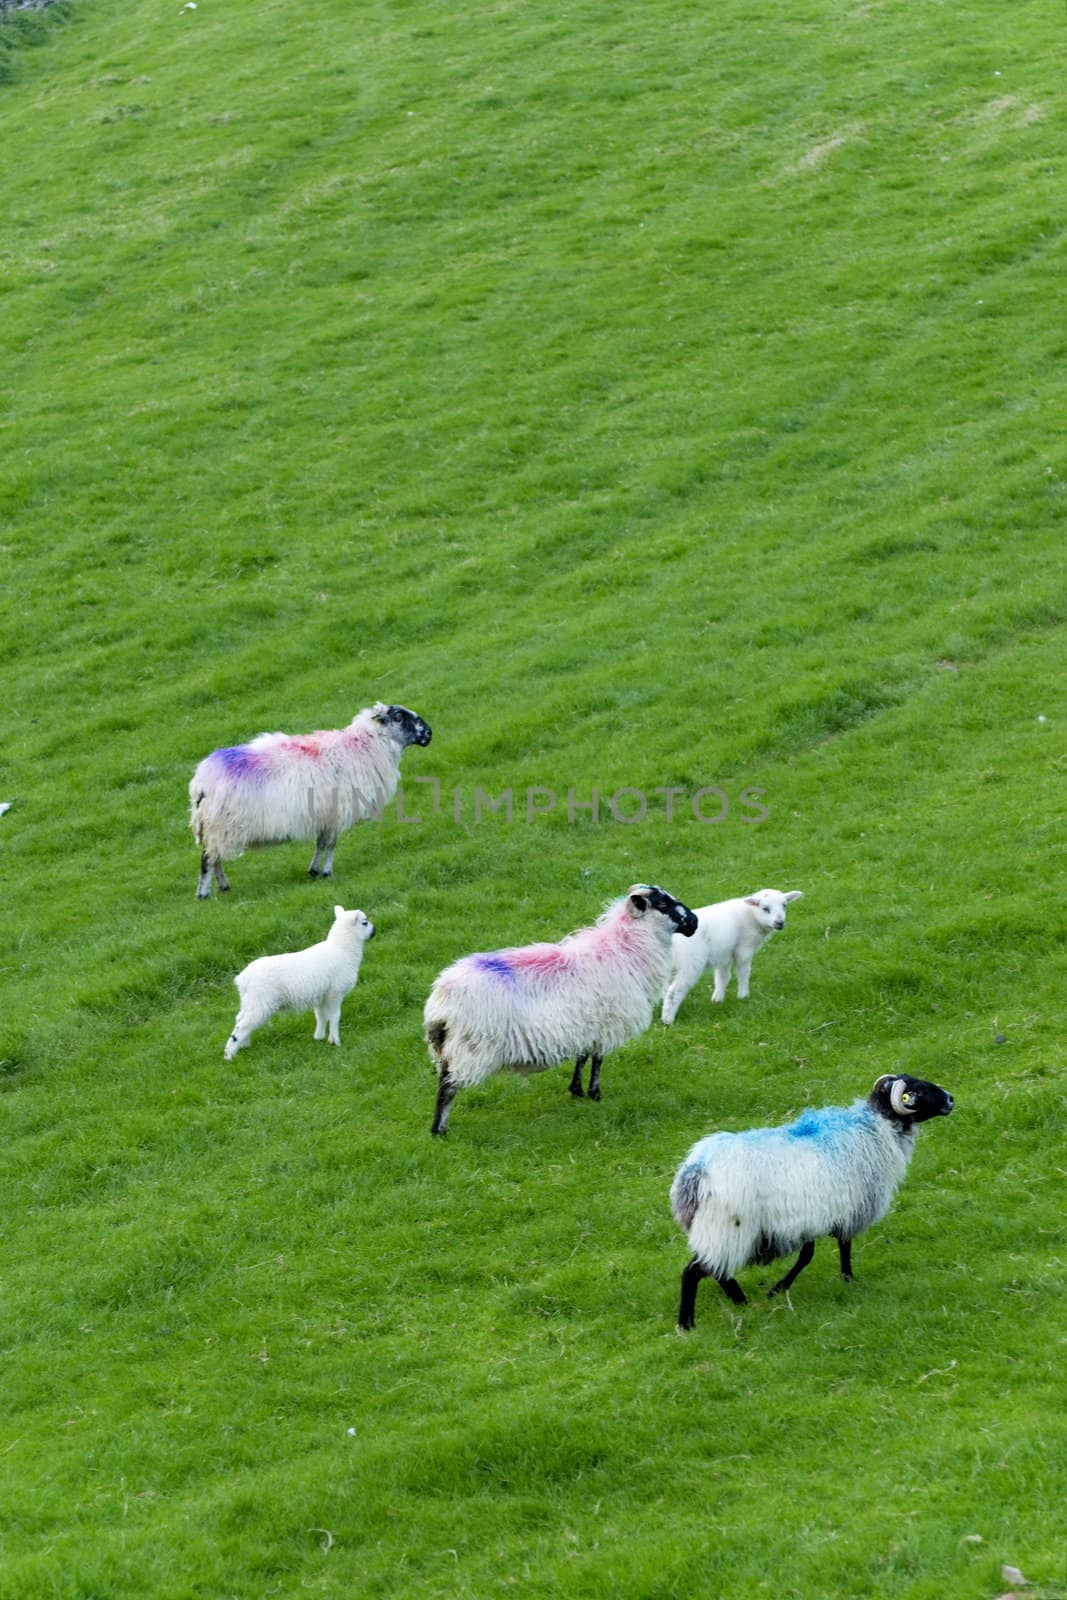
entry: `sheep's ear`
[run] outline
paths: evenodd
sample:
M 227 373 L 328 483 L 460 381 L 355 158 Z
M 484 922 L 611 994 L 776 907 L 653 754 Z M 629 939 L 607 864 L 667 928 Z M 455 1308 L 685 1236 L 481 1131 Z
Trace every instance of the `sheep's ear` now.
M 378 721 L 385 721 L 390 708 L 385 702 L 376 702 L 372 710 L 372 719 Z
M 803 897 L 803 891 L 791 891 L 784 894 L 783 898 L 786 904 L 790 904 Z
M 339 904 L 334 907 L 335 920 L 343 916 L 345 908 Z
M 758 909 L 760 905 L 759 899 L 755 897 L 745 897 L 743 904 L 744 903 Z
M 631 906 L 639 913 L 644 913 L 648 907 L 648 902 L 647 897 L 641 894 L 631 894 L 629 898 Z

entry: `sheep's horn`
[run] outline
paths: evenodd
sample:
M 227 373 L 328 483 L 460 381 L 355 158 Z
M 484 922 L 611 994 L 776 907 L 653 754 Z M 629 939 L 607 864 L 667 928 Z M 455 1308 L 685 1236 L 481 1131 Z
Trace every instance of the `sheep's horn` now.
M 890 1093 L 890 1101 L 893 1111 L 899 1115 L 909 1115 L 914 1114 L 912 1108 L 905 1104 L 903 1098 L 906 1093 L 906 1085 L 903 1079 L 894 1080 Z

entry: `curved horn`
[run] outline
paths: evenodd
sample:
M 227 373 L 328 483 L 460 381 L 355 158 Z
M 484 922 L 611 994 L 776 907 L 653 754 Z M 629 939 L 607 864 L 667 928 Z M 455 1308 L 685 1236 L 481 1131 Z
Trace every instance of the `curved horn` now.
M 906 1085 L 903 1079 L 898 1078 L 893 1083 L 890 1093 L 890 1104 L 895 1113 L 902 1116 L 914 1114 L 913 1109 L 904 1103 L 904 1097 L 906 1093 Z

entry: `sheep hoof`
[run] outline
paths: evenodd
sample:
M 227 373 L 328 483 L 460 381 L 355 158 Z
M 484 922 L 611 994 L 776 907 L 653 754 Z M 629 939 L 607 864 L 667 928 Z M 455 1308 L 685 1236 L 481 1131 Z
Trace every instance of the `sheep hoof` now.
M 595 1102 L 599 1102 L 601 1099 L 601 1093 L 599 1087 L 593 1088 L 591 1087 L 588 1092 L 588 1097 Z
M 571 1095 L 577 1098 L 584 1097 L 584 1091 L 580 1083 L 576 1083 L 572 1081 L 568 1088 Z

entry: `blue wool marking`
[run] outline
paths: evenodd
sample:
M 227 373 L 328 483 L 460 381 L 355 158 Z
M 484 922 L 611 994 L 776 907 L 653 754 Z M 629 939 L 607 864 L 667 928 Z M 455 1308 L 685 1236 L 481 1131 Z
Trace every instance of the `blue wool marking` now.
M 474 964 L 481 970 L 486 972 L 507 983 L 515 984 L 517 980 L 514 970 L 504 958 L 496 955 L 489 955 L 479 954 L 472 958 Z
M 831 1107 L 807 1110 L 792 1124 L 782 1130 L 792 1139 L 808 1139 L 823 1145 L 833 1145 L 846 1135 L 854 1132 L 861 1122 L 869 1120 L 870 1114 L 865 1105 L 851 1108 Z
M 258 757 L 244 746 L 220 748 L 213 753 L 213 759 L 223 767 L 229 776 L 240 779 L 256 776 L 261 769 Z

